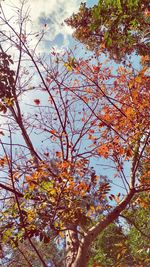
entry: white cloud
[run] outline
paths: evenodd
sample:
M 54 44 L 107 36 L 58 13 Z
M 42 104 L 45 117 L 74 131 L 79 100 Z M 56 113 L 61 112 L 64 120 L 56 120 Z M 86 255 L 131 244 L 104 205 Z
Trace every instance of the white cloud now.
M 14 29 L 19 32 L 18 22 L 17 19 L 21 5 L 24 1 L 23 14 L 28 10 L 31 19 L 30 23 L 26 26 L 26 30 L 28 33 L 41 31 L 44 29 L 45 31 L 44 40 L 39 47 L 37 51 L 39 53 L 46 52 L 45 42 L 46 42 L 53 41 L 58 34 L 63 34 L 63 40 L 62 47 L 56 44 L 52 45 L 59 53 L 64 51 L 63 49 L 69 45 L 68 36 L 70 36 L 72 32 L 71 28 L 66 25 L 62 26 L 62 22 L 67 18 L 72 15 L 72 13 L 77 11 L 79 7 L 81 0 L 27 0 L 29 1 L 23 0 L 22 1 L 16 0 L 6 0 L 2 1 L 0 0 L 0 4 L 2 5 L 3 11 L 7 19 L 10 23 L 13 28 Z M 9 45 L 8 41 L 2 44 L 5 49 L 10 48 L 12 57 L 17 60 L 19 51 L 15 46 L 13 47 Z M 22 96 L 22 102 L 28 104 L 33 104 L 33 96 L 31 97 L 32 94 L 26 94 Z M 2 21 L 0 18 L 0 25 L 2 31 L 9 31 L 12 38 L 10 30 L 5 23 L 2 27 Z M 49 22 L 51 19 L 51 23 L 48 23 L 48 26 L 44 28 L 44 26 L 40 22 L 40 18 L 44 18 Z M 38 36 L 36 41 L 35 37 L 30 44 L 30 48 L 35 46 L 37 42 L 39 37 Z M 0 115 L 0 124 L 6 124 L 6 118 Z M 26 67 L 31 63 L 26 62 L 22 62 Z M 51 52 L 52 46 L 48 48 L 49 53 Z M 0 16 L 3 16 L 2 12 Z M 1 41 L 2 35 L 0 37 Z M 16 37 L 14 39 L 16 42 Z M 13 65 L 16 66 L 16 64 Z
M 44 30 L 45 33 L 44 38 L 45 41 L 53 41 L 58 34 L 62 34 L 63 36 L 63 45 L 68 45 L 68 36 L 72 34 L 72 29 L 66 25 L 62 25 L 63 21 L 70 16 L 74 11 L 75 13 L 78 9 L 80 4 L 80 0 L 42 0 L 30 0 L 26 1 L 24 0 L 25 3 L 23 8 L 24 12 L 28 9 L 32 23 L 29 23 L 26 29 L 28 32 L 35 31 L 35 32 Z M 17 7 L 20 7 L 23 1 L 15 0 L 6 0 L 1 2 L 4 12 L 7 18 L 7 19 L 13 16 L 17 13 Z M 47 27 L 44 27 L 44 18 L 47 23 Z M 43 20 L 43 26 L 42 23 L 42 18 Z

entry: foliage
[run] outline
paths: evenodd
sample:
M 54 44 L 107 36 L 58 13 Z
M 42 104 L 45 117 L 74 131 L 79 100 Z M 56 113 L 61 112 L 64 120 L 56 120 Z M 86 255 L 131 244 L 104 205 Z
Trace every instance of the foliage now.
M 86 45 L 89 49 L 109 53 L 110 57 L 116 60 L 125 60 L 125 55 L 130 55 L 134 50 L 137 54 L 143 56 L 149 63 L 150 45 L 150 37 L 149 33 L 150 19 L 150 10 L 149 1 L 141 0 L 130 0 L 126 1 L 122 0 L 99 0 L 97 5 L 90 8 L 87 7 L 85 3 L 82 3 L 78 12 L 79 13 L 74 14 L 68 19 L 66 20 L 67 24 L 75 29 L 73 36 L 82 43 Z
M 125 214 L 121 216 L 125 219 L 124 224 L 121 218 L 120 223 L 116 223 L 111 225 L 101 233 L 93 244 L 91 251 L 90 261 L 89 262 L 89 266 L 94 266 L 93 264 L 100 266 L 140 266 L 142 267 L 149 266 L 149 255 L 150 243 L 149 226 L 150 228 L 149 221 L 149 208 L 141 208 L 137 203 L 138 199 L 135 198 L 133 204 L 136 200 L 136 206 L 135 203 L 131 209 L 131 207 L 122 214 Z
M 106 267 L 107 266 L 134 266 L 134 261 L 128 246 L 127 245 L 127 241 L 128 237 L 123 231 L 122 227 L 117 225 L 118 224 L 113 224 L 103 231 L 103 232 L 97 239 L 94 243 L 92 249 L 90 262 L 89 260 L 89 266 L 93 266 L 94 262 L 98 265 Z
M 150 260 L 149 261 L 150 247 L 150 237 L 149 233 L 150 227 L 150 222 L 149 215 L 150 211 L 149 206 L 149 200 L 146 195 L 141 194 L 143 195 L 140 196 L 143 201 L 143 207 L 139 207 L 139 198 L 136 199 L 136 206 L 135 204 L 131 210 L 131 208 L 127 211 L 125 213 L 126 218 L 129 225 L 128 240 L 128 245 L 132 254 L 134 258 L 135 265 L 139 264 L 142 266 L 149 266 Z
M 27 13 L 23 13 L 24 4 L 22 4 L 15 23 L 19 23 L 19 30 L 12 28 L 13 18 L 7 20 L 2 9 L 0 18 L 2 30 L 4 26 L 6 30 L 1 32 L 1 58 L 0 67 L 2 71 L 1 83 L 3 90 L 1 101 L 5 108 L 1 110 L 1 118 L 5 120 L 1 127 L 0 181 L 1 205 L 0 217 L 1 247 L 19 248 L 21 243 L 30 245 L 38 258 L 39 262 L 43 266 L 48 266 L 47 256 L 42 253 L 35 240 L 39 240 L 46 244 L 58 243 L 57 249 L 63 243 L 65 247 L 62 261 L 65 267 L 83 267 L 87 266 L 89 248 L 98 235 L 116 220 L 130 204 L 134 196 L 149 191 L 149 173 L 147 168 L 149 145 L 149 83 L 148 68 L 141 66 L 141 70 L 135 70 L 130 62 L 114 71 L 106 62 L 101 63 L 100 58 L 97 54 L 88 58 L 76 56 L 76 51 L 67 51 L 59 53 L 53 49 L 49 55 L 39 55 L 36 51 L 44 33 L 39 33 L 37 43 L 31 44 L 31 33 L 25 35 L 29 19 Z M 106 165 L 113 172 L 107 178 L 103 172 L 102 165 Z M 112 192 L 111 184 L 118 184 L 120 187 Z M 143 198 L 139 197 L 139 204 L 143 207 Z M 130 176 L 126 173 L 127 165 L 130 170 Z M 32 39 L 36 38 L 37 34 L 32 33 Z M 14 54 L 13 62 L 9 54 Z M 8 47 L 4 50 L 6 43 Z
M 2 49 L 2 52 L 0 54 L 0 89 L 1 87 L 0 96 L 0 100 L 1 98 L 0 105 L 0 111 L 3 111 L 4 114 L 7 110 L 7 105 L 9 106 L 13 105 L 13 100 L 12 93 L 14 90 L 15 83 L 14 76 L 15 75 L 14 71 L 10 69 L 10 64 L 13 64 L 13 62 L 10 55 L 8 56 Z

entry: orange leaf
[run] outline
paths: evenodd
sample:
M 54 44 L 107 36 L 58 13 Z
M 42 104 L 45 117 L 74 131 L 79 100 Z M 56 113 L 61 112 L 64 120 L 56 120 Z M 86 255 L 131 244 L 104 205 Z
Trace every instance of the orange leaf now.
M 106 158 L 108 158 L 109 149 L 108 149 L 107 145 L 101 145 L 97 150 L 98 154 L 103 157 Z
M 60 157 L 59 158 L 62 156 L 62 152 L 56 151 L 56 157 Z
M 66 168 L 71 164 L 69 162 L 65 161 L 62 163 L 62 168 Z
M 56 134 L 56 130 L 53 129 L 49 131 L 51 134 Z

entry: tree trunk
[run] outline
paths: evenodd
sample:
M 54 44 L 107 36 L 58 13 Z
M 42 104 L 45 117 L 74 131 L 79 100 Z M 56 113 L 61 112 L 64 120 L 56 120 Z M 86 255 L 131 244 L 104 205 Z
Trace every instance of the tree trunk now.
M 67 245 L 68 247 L 67 253 L 68 259 L 66 266 L 67 267 L 87 267 L 88 262 L 89 258 L 89 250 L 90 246 L 92 243 L 96 238 L 104 229 L 118 218 L 120 214 L 126 207 L 130 202 L 135 193 L 135 189 L 133 188 L 117 207 L 116 207 L 103 219 L 94 226 L 88 230 L 88 231 L 82 239 L 76 243 L 77 239 L 77 232 L 70 232 L 66 239 L 68 243 Z M 75 246 L 74 248 L 72 247 Z
M 81 244 L 78 249 L 78 254 L 77 252 L 76 258 L 72 265 L 70 266 L 73 267 L 87 267 L 87 266 L 89 259 L 89 249 L 90 243 L 88 244 L 86 245 L 88 246 L 84 245 Z
M 66 241 L 66 254 L 65 267 L 72 267 L 75 260 L 78 252 L 79 244 L 78 236 L 76 226 L 72 226 L 68 228 L 71 230 L 67 230 L 65 235 Z

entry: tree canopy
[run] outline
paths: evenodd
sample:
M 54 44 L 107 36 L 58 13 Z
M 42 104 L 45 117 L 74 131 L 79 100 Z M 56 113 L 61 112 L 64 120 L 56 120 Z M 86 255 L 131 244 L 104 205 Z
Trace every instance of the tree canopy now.
M 131 204 L 130 208 L 124 211 L 120 218 L 125 219 L 124 224 L 121 220 L 114 224 L 112 224 L 107 228 L 98 236 L 91 249 L 91 254 L 89 264 L 89 266 L 93 265 L 100 266 L 133 266 L 149 266 L 150 261 L 149 256 L 149 239 L 150 241 L 149 229 L 150 225 L 149 224 L 150 220 L 148 215 L 149 209 L 145 209 L 141 208 L 137 202 L 135 206 Z
M 99 0 L 97 4 L 92 7 L 88 8 L 85 3 L 81 3 L 78 13 L 74 14 L 68 19 L 66 20 L 67 24 L 71 26 L 74 30 L 73 36 L 82 43 L 86 45 L 86 47 L 92 50 L 98 51 L 102 51 L 108 54 L 109 53 L 110 57 L 118 61 L 125 60 L 125 56 L 135 52 L 139 55 L 146 57 L 147 62 L 149 60 L 150 48 L 150 34 L 149 30 L 150 26 L 150 8 L 149 1 L 141 0 L 126 0 L 128 1 L 120 0 Z

